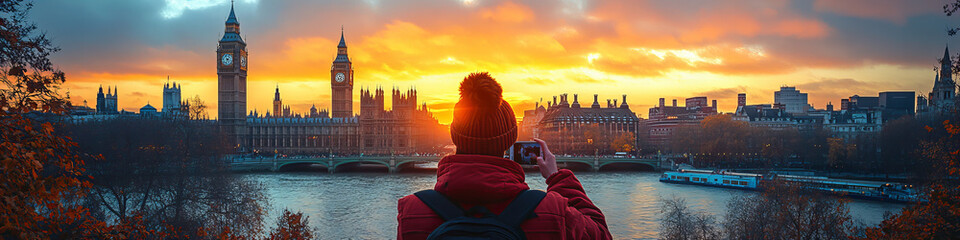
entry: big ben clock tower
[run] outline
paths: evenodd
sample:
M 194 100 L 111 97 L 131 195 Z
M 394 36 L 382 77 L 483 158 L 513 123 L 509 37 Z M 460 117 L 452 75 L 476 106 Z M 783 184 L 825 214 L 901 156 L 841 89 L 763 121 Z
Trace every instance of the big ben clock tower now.
M 343 32 L 341 28 L 341 38 L 338 47 L 338 53 L 332 65 L 331 71 L 332 105 L 332 118 L 347 118 L 353 116 L 352 106 L 352 94 L 354 82 L 352 64 L 349 59 L 347 53 L 347 47 L 343 36 Z
M 216 59 L 218 79 L 218 119 L 221 129 L 235 146 L 243 145 L 246 134 L 245 124 L 246 120 L 246 97 L 247 59 L 246 44 L 240 36 L 240 25 L 234 12 L 232 3 L 229 16 L 225 23 L 225 32 L 218 45 Z

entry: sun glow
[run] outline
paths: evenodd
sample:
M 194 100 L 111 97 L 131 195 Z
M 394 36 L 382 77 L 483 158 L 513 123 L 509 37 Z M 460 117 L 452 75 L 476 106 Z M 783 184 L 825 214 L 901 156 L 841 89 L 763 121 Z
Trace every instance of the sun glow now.
M 712 57 L 704 56 L 708 49 L 696 49 L 692 50 L 684 49 L 658 49 L 636 48 L 632 49 L 641 53 L 653 55 L 662 61 L 667 59 L 669 57 L 673 57 L 678 58 L 688 64 L 695 66 L 698 64 L 703 63 L 717 65 L 723 64 L 723 59 L 720 57 Z
M 447 57 L 447 58 L 440 61 L 441 63 L 453 65 L 460 65 L 465 64 L 461 61 L 460 61 L 453 57 Z
M 600 58 L 602 56 L 598 53 L 591 53 L 586 56 L 587 61 L 592 64 L 593 62 L 594 61 Z

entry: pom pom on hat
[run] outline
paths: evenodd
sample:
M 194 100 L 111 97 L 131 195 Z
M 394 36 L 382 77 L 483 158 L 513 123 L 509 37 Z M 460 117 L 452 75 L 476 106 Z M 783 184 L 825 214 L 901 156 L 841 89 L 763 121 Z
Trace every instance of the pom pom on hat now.
M 461 97 L 461 101 L 469 105 L 479 109 L 489 110 L 498 108 L 502 101 L 502 86 L 486 72 L 479 72 L 477 73 L 471 73 L 462 81 L 459 89 Z

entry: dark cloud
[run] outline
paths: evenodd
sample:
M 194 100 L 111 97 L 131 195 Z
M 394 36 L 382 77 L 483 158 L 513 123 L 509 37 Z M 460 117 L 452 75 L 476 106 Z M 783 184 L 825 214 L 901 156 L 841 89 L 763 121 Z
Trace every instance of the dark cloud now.
M 822 78 L 822 79 L 805 83 L 798 84 L 797 87 L 806 91 L 812 91 L 817 92 L 830 91 L 857 92 L 874 89 L 878 87 L 891 87 L 887 84 L 881 84 L 861 81 L 849 78 Z
M 883 20 L 901 24 L 908 18 L 912 16 L 921 14 L 938 13 L 942 12 L 941 7 L 947 2 L 937 1 L 917 1 L 895 0 L 846 0 L 842 1 L 824 0 L 814 0 L 813 7 L 816 11 L 829 12 L 842 15 Z
M 891 89 L 902 89 L 901 85 L 894 83 L 881 83 L 862 81 L 849 78 L 820 78 L 822 79 L 796 85 L 797 89 L 802 92 L 809 92 L 810 103 L 819 103 L 818 107 L 828 102 L 832 102 L 836 105 L 840 99 L 846 98 L 853 95 L 868 96 L 878 96 L 879 92 L 883 91 L 887 91 Z

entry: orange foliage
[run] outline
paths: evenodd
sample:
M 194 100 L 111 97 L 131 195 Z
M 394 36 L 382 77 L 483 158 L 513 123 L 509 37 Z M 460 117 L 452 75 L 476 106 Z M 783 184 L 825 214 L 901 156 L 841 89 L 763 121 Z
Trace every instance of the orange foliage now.
M 301 212 L 293 213 L 286 209 L 285 208 L 283 215 L 278 218 L 277 227 L 271 231 L 270 235 L 267 239 L 273 240 L 300 239 L 312 239 L 314 236 L 313 230 L 309 225 L 309 217 L 305 217 Z
M 86 216 L 83 208 L 74 202 L 83 195 L 82 189 L 91 187 L 83 173 L 83 161 L 69 149 L 77 145 L 65 138 L 53 134 L 53 126 L 49 123 L 43 123 L 38 126 L 32 121 L 20 115 L 0 113 L 0 158 L 0 168 L 3 172 L 0 182 L 0 194 L 4 199 L 0 204 L 0 236 L 33 239 L 47 238 L 52 235 L 66 234 Z
M 922 154 L 925 158 L 933 160 L 938 172 L 932 173 L 934 178 L 925 195 L 925 202 L 905 208 L 901 213 L 889 217 L 876 227 L 867 229 L 861 239 L 960 239 L 960 185 L 957 181 L 960 176 L 960 125 L 952 124 L 949 120 L 943 122 L 944 129 L 947 136 L 935 142 L 924 142 Z M 927 130 L 933 132 L 933 128 L 927 127 Z
M 612 150 L 619 152 L 631 152 L 635 150 L 635 145 L 636 137 L 631 133 L 621 133 L 616 136 L 612 139 L 610 146 Z
M 91 185 L 89 178 L 84 172 L 84 162 L 73 149 L 77 145 L 68 138 L 54 134 L 53 127 L 50 122 L 39 124 L 21 115 L 0 113 L 0 154 L 0 168 L 3 174 L 0 178 L 0 196 L 4 197 L 0 204 L 0 237 L 16 239 L 58 239 L 81 238 L 110 239 L 130 239 L 163 238 L 172 234 L 144 228 L 142 216 L 136 215 L 114 225 L 109 225 L 91 216 L 91 212 L 80 204 Z

